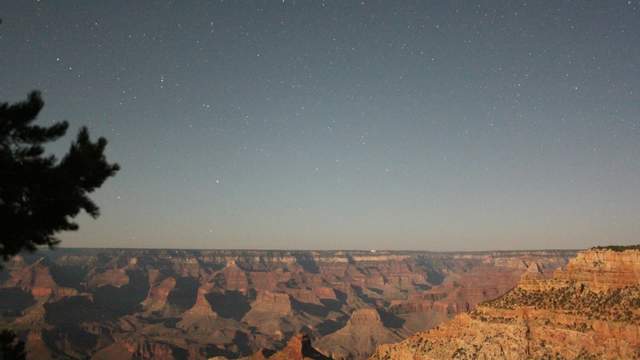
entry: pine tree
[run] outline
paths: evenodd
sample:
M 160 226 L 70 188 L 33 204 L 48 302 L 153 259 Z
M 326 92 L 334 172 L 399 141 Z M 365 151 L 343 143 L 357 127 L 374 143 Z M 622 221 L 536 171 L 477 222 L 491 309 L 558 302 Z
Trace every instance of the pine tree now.
M 13 332 L 6 330 L 0 331 L 0 360 L 22 360 L 26 359 L 25 344 L 23 341 L 19 340 Z
M 69 124 L 65 121 L 56 123 L 48 127 L 33 124 L 44 105 L 40 92 L 34 91 L 29 94 L 26 101 L 13 104 L 0 103 L 0 223 L 0 255 L 6 260 L 24 250 L 35 251 L 38 245 L 46 245 L 52 248 L 60 242 L 54 235 L 62 231 L 73 231 L 78 229 L 78 225 L 71 221 L 83 210 L 95 219 L 99 214 L 99 208 L 89 197 L 90 193 L 101 186 L 106 179 L 114 175 L 119 169 L 119 165 L 108 163 L 104 154 L 107 141 L 101 137 L 95 142 L 91 142 L 88 130 L 83 126 L 69 150 L 60 161 L 54 156 L 45 154 L 44 145 L 65 135 Z

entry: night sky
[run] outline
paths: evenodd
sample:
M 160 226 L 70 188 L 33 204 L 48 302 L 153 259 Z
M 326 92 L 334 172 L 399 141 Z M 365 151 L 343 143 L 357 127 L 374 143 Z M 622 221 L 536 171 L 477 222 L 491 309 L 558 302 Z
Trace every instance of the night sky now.
M 79 232 L 62 234 L 63 246 L 111 247 L 353 249 L 477 250 L 498 249 L 582 248 L 598 244 L 632 244 L 640 241 L 640 1 L 264 1 L 20 1 L 5 1 L 0 9 L 0 102 L 24 100 L 29 90 L 42 89 L 46 105 L 39 119 L 42 124 L 69 119 L 71 134 L 48 149 L 60 155 L 80 125 L 88 125 L 93 136 L 107 136 L 109 159 L 120 163 L 122 170 L 93 195 L 103 213 L 97 221 L 81 215 Z

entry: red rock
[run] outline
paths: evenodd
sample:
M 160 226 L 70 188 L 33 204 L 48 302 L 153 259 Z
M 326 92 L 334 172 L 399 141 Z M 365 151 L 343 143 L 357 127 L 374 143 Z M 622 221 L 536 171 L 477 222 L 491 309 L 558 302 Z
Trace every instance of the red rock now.
M 317 304 L 321 304 L 319 300 L 314 291 L 307 289 L 292 289 L 287 291 L 296 301 L 304 303 Z
M 143 302 L 143 306 L 146 311 L 161 311 L 165 306 L 167 302 L 167 299 L 171 291 L 175 288 L 176 284 L 176 280 L 172 277 L 168 277 L 163 280 L 158 284 L 151 287 L 149 290 L 147 297 Z
M 370 308 L 363 308 L 354 311 L 346 326 L 320 339 L 316 345 L 319 350 L 331 357 L 337 359 L 360 359 L 365 358 L 373 352 L 378 345 L 382 344 L 398 342 L 402 337 L 391 330 L 384 327 L 377 310 Z
M 215 325 L 214 320 L 217 319 L 217 315 L 212 309 L 210 304 L 206 298 L 206 294 L 208 294 L 213 287 L 213 284 L 208 283 L 199 287 L 198 290 L 195 304 L 188 310 L 182 314 L 182 320 L 178 322 L 177 326 L 188 331 L 190 330 L 197 331 L 195 330 L 211 332 L 215 330 Z
M 234 260 L 230 260 L 227 265 L 222 271 L 224 275 L 226 285 L 225 286 L 225 290 L 234 290 L 242 292 L 246 292 L 248 289 L 248 282 L 247 277 L 244 271 L 237 266 Z
M 336 296 L 335 292 L 332 288 L 328 287 L 317 287 L 313 289 L 315 294 L 319 299 L 323 299 L 336 300 Z
M 312 347 L 310 338 L 306 335 L 298 335 L 293 337 L 292 337 L 284 348 L 271 355 L 267 356 L 262 352 L 259 352 L 247 358 L 247 360 L 262 360 L 267 358 L 270 360 L 326 360 L 330 359 Z
M 42 338 L 42 334 L 40 330 L 32 330 L 28 332 L 25 348 L 27 351 L 27 360 L 53 359 L 53 355 L 45 343 Z
M 90 287 L 99 287 L 109 285 L 116 287 L 120 287 L 129 283 L 129 278 L 127 274 L 125 268 L 113 268 L 97 274 L 91 277 L 88 283 Z
M 208 294 L 213 287 L 213 284 L 207 283 L 198 288 L 197 294 L 196 301 L 193 307 L 186 312 L 195 314 L 211 316 L 215 317 L 216 315 L 205 296 Z
M 115 342 L 111 345 L 94 354 L 92 359 L 101 360 L 120 359 L 118 360 L 133 359 L 141 359 L 175 360 L 172 349 L 169 345 L 159 342 L 149 341 L 143 338 L 127 338 Z
M 250 272 L 249 275 L 253 288 L 260 290 L 273 290 L 277 287 L 278 281 L 277 275 L 273 272 L 268 272 Z
M 519 286 L 498 298 L 483 304 L 469 314 L 458 315 L 455 319 L 427 332 L 421 332 L 397 344 L 379 346 L 371 360 L 427 359 L 454 358 L 458 357 L 502 359 L 547 358 L 589 358 L 608 359 L 637 358 L 640 353 L 640 309 L 637 304 L 640 296 L 640 250 L 613 251 L 609 250 L 591 250 L 580 253 L 568 263 L 565 269 L 557 270 L 552 278 L 545 278 L 541 267 L 536 263 L 529 264 Z
M 49 268 L 42 263 L 43 258 L 28 266 L 23 260 L 18 260 L 11 264 L 13 269 L 10 274 L 10 277 L 5 286 L 12 287 L 19 287 L 26 291 L 30 291 L 35 298 L 46 298 L 50 296 L 58 300 L 63 297 L 76 295 L 78 293 L 76 289 L 59 287 L 54 280 L 50 273 Z
M 276 293 L 269 291 L 258 292 L 256 299 L 251 305 L 252 310 L 268 312 L 275 314 L 286 315 L 291 313 L 292 311 L 291 303 L 289 295 L 284 293 Z

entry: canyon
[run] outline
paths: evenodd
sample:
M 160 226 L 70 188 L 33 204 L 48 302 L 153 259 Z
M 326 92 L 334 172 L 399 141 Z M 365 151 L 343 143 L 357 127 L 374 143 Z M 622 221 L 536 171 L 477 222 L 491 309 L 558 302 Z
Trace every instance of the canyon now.
M 59 249 L 18 256 L 5 263 L 0 275 L 0 327 L 13 329 L 26 344 L 29 359 L 67 358 L 124 359 L 330 358 L 339 359 L 367 359 L 378 347 L 377 359 L 394 352 L 378 346 L 400 342 L 415 333 L 432 329 L 453 318 L 453 323 L 479 321 L 488 305 L 477 306 L 490 300 L 503 301 L 515 291 L 530 291 L 550 287 L 546 280 L 566 266 L 570 272 L 576 261 L 566 264 L 577 252 L 569 250 L 473 252 L 343 251 L 88 249 Z M 614 271 L 600 275 L 585 273 L 583 281 L 591 281 L 594 291 L 619 280 Z M 611 332 L 625 332 L 620 328 L 606 328 Z M 505 309 L 510 314 L 519 310 Z
M 522 276 L 518 286 L 493 300 L 484 302 L 468 313 L 459 314 L 452 320 L 425 332 L 420 332 L 397 344 L 379 345 L 371 360 L 418 359 L 633 359 L 640 358 L 640 251 L 635 247 L 610 247 L 606 248 L 596 248 L 581 252 L 564 267 L 557 269 L 550 277 L 533 263 Z

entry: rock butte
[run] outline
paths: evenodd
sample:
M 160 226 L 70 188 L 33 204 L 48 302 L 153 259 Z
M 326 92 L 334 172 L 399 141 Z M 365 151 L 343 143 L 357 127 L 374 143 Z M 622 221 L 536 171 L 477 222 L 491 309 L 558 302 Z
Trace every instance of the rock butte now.
M 396 342 L 403 338 L 398 332 L 391 329 L 386 328 L 383 324 L 377 310 L 372 308 L 362 308 L 354 311 L 346 325 L 337 331 L 324 337 L 316 343 L 316 347 L 325 354 L 335 359 L 347 359 L 351 357 L 359 358 L 364 357 L 373 352 L 377 345 Z
M 272 353 L 268 351 L 260 351 L 248 357 L 242 358 L 245 360 L 264 360 L 262 359 L 279 360 L 327 360 L 331 359 L 314 348 L 308 335 L 296 335 L 290 339 L 284 348 L 276 352 Z M 212 360 L 224 360 L 224 357 L 216 357 Z

